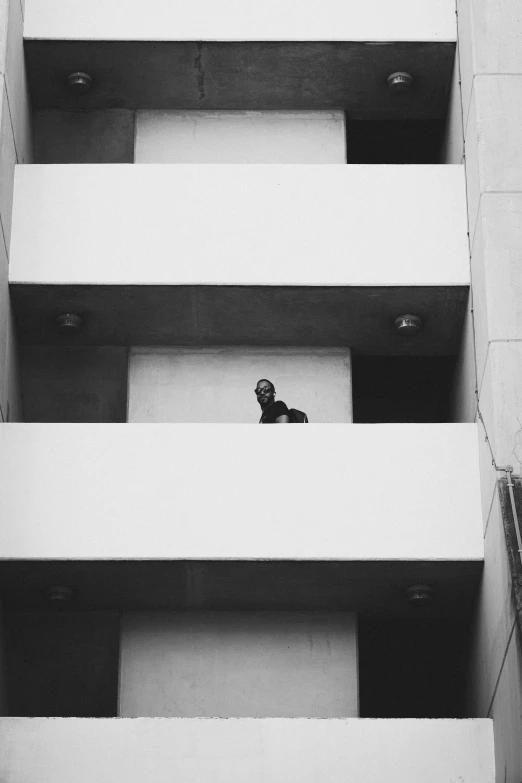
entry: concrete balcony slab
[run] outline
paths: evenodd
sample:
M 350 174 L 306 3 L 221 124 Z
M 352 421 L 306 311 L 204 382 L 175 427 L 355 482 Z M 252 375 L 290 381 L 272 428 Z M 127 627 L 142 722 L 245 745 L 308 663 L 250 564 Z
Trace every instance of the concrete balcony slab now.
M 239 3 L 228 0 L 171 3 L 157 0 L 148 3 L 128 2 L 123 10 L 118 0 L 96 0 L 87 7 L 79 0 L 32 0 L 28 5 L 24 30 L 31 92 L 38 107 L 168 109 L 345 109 L 356 117 L 389 118 L 442 118 L 445 112 L 455 51 L 456 23 L 454 4 L 448 0 L 400 0 L 392 6 L 384 0 L 372 0 L 358 7 L 335 0 L 290 0 L 283 5 L 274 0 L 260 6 L 251 0 Z M 409 95 L 390 95 L 386 80 L 389 74 L 398 70 L 412 72 L 415 87 Z M 66 87 L 67 74 L 80 70 L 89 72 L 95 81 L 89 93 L 77 98 Z
M 482 566 L 483 546 L 475 425 L 318 425 L 304 430 L 255 428 L 244 425 L 64 425 L 12 424 L 2 430 L 0 461 L 4 489 L 0 501 L 3 524 L 0 536 L 2 594 L 7 605 L 42 607 L 45 585 L 72 582 L 78 589 L 79 608 L 287 608 L 330 607 L 361 611 L 412 612 L 404 593 L 411 583 L 433 583 L 437 596 L 435 611 L 452 614 L 470 605 Z M 265 473 L 259 466 L 259 454 L 269 454 L 269 475 L 283 477 L 264 491 Z
M 78 312 L 84 318 L 84 329 L 74 338 L 77 344 L 174 345 L 315 345 L 350 346 L 359 351 L 377 354 L 440 354 L 457 352 L 469 281 L 469 263 L 464 175 L 462 166 L 144 165 L 48 165 L 17 167 L 10 277 L 21 342 L 29 343 L 64 343 L 52 321 L 62 311 Z M 426 326 L 412 341 L 395 334 L 394 318 L 404 312 L 418 313 Z

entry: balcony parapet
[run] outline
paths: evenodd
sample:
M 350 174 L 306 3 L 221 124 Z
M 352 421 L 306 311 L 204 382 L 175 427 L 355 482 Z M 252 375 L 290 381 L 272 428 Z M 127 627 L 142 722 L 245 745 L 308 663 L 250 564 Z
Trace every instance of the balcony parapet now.
M 217 780 L 238 783 L 248 779 L 256 783 L 284 783 L 289 780 L 311 783 L 323 779 L 336 783 L 352 780 L 369 783 L 385 780 L 391 783 L 436 783 L 457 780 L 473 783 L 494 783 L 493 725 L 491 720 L 480 720 L 241 719 L 91 719 L 1 718 L 0 723 L 0 767 L 3 783 L 10 783 L 112 783 L 116 777 L 129 783 L 139 783 L 146 777 L 160 783 L 181 780 L 185 783 L 209 783 Z
M 1 430 L 0 453 L 2 472 L 0 551 L 3 559 L 296 560 L 364 561 L 368 560 L 481 561 L 483 553 L 475 424 L 317 425 L 299 429 L 200 424 L 11 424 Z
M 356 8 L 338 0 L 290 0 L 283 6 L 275 0 L 270 0 L 261 7 L 252 0 L 244 0 L 239 4 L 224 0 L 183 0 L 174 6 L 164 0 L 153 0 L 145 5 L 135 0 L 129 0 L 124 11 L 117 0 L 92 0 L 88 9 L 81 0 L 26 0 L 24 34 L 27 39 L 133 41 L 390 41 L 432 42 L 456 40 L 455 6 L 448 0 L 400 0 L 392 7 L 384 0 L 372 0 Z

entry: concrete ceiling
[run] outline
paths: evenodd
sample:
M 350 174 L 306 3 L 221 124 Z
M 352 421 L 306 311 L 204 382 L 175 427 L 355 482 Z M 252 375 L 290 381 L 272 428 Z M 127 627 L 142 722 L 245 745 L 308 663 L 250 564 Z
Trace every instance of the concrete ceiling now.
M 45 589 L 54 585 L 67 585 L 75 591 L 74 599 L 60 607 L 69 611 L 104 610 L 178 609 L 336 609 L 416 618 L 468 616 L 473 606 L 483 564 L 478 561 L 353 561 L 349 562 L 293 561 L 5 561 L 0 563 L 0 588 L 4 611 L 43 611 L 58 607 L 46 598 Z M 433 588 L 435 601 L 423 609 L 409 605 L 404 591 L 413 584 L 428 584 Z
M 445 355 L 457 353 L 468 293 L 468 286 L 426 287 L 170 286 L 46 285 L 11 284 L 11 292 L 19 338 L 23 344 L 92 345 L 253 345 L 350 346 L 360 353 L 372 355 Z M 394 317 L 404 313 L 415 313 L 423 319 L 424 327 L 416 337 L 408 338 L 397 336 L 394 327 Z M 62 336 L 55 328 L 54 317 L 63 312 L 79 313 L 83 319 L 83 328 L 75 335 Z
M 455 43 L 399 42 L 182 42 L 26 40 L 25 47 L 29 84 L 34 106 L 38 108 L 92 109 L 111 108 L 144 109 L 233 109 L 248 110 L 291 109 L 343 109 L 351 119 L 441 119 L 446 113 L 455 53 Z M 85 71 L 93 77 L 93 88 L 82 97 L 71 94 L 66 84 L 66 77 L 73 71 Z M 406 94 L 390 94 L 386 78 L 394 71 L 408 71 L 414 78 L 413 90 Z

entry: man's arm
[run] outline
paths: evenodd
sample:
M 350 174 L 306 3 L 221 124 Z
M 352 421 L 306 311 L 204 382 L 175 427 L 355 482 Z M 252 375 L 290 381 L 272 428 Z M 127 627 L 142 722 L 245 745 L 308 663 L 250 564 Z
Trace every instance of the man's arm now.
M 289 416 L 285 414 L 282 415 L 276 418 L 275 423 L 291 423 L 290 420 Z

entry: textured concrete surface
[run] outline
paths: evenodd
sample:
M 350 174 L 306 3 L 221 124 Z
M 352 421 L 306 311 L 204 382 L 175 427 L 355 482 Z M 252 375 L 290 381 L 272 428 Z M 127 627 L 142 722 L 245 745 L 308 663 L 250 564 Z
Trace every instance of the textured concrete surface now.
M 481 195 L 487 193 L 517 193 L 522 191 L 522 153 L 519 136 L 519 129 L 522 123 L 522 74 L 514 74 L 509 77 L 498 75 L 475 75 L 473 92 L 466 131 L 466 163 L 470 228 L 472 237 L 476 226 Z
M 265 346 L 350 347 L 366 355 L 452 355 L 457 351 L 468 295 L 468 286 L 364 287 L 266 286 L 90 285 L 86 286 L 11 284 L 11 294 L 19 325 L 20 343 L 65 346 L 101 345 L 148 346 Z M 420 333 L 408 340 L 397 334 L 394 325 L 395 318 L 402 313 L 417 313 L 425 324 Z M 78 334 L 63 336 L 55 328 L 54 317 L 63 312 L 79 313 L 83 319 L 83 327 Z
M 501 74 L 505 75 L 522 74 L 522 57 L 520 43 L 522 32 L 522 21 L 517 0 L 499 0 L 492 2 L 485 0 L 459 0 L 458 15 L 458 25 L 459 45 L 462 50 L 462 80 L 464 117 L 468 115 L 474 77 L 481 74 Z
M 128 110 L 109 109 L 109 110 L 76 111 L 44 110 L 35 111 L 33 128 L 35 151 L 35 162 L 45 164 L 80 163 L 133 163 L 134 155 L 135 112 Z
M 522 687 L 520 647 L 516 627 L 513 591 L 496 479 L 503 476 L 493 465 L 511 464 L 518 473 L 521 463 L 520 423 L 521 409 L 519 395 L 522 373 L 519 327 L 520 318 L 518 261 L 521 235 L 520 194 L 522 190 L 522 160 L 520 154 L 519 129 L 522 117 L 522 69 L 519 44 L 521 19 L 517 2 L 508 0 L 492 3 L 481 0 L 460 0 L 458 7 L 459 50 L 462 93 L 471 256 L 473 325 L 467 332 L 460 367 L 462 398 L 467 400 L 466 411 L 475 415 L 480 431 L 479 446 L 485 551 L 484 577 L 477 609 L 474 646 L 471 660 L 470 715 L 493 716 L 495 725 L 497 783 L 519 783 L 522 777 L 522 757 L 520 752 Z
M 25 422 L 125 422 L 127 411 L 127 391 L 128 357 L 126 347 L 101 346 L 88 347 L 24 346 L 20 351 L 20 356 L 24 418 Z
M 138 111 L 136 118 L 136 163 L 323 163 L 346 163 L 346 137 L 345 116 L 343 112 L 220 112 L 198 111 L 189 112 L 171 111 Z
M 119 701 L 119 717 L 182 717 L 333 718 L 358 716 L 357 640 L 355 615 L 342 612 L 215 612 L 124 613 L 122 617 Z
M 402 286 L 456 286 L 469 284 L 469 271 L 464 170 L 462 166 L 282 165 L 144 165 L 39 165 L 20 167 L 17 172 L 10 282 L 38 284 L 145 285 Z
M 483 547 L 478 476 L 477 433 L 474 425 L 431 424 L 389 425 L 315 424 L 305 428 L 231 424 L 227 425 L 83 424 L 12 424 L 0 442 L 0 467 L 6 481 L 0 504 L 6 523 L 0 533 L 0 550 L 5 558 L 248 559 L 433 560 L 483 560 Z M 280 475 L 284 480 L 270 483 L 271 492 L 262 492 L 265 479 Z M 70 525 L 70 508 L 75 508 L 75 525 Z M 268 454 L 266 470 L 257 463 Z M 373 474 L 377 459 L 379 479 Z
M 503 527 L 507 548 L 507 553 L 509 565 L 509 572 L 506 576 L 505 583 L 508 587 L 507 592 L 512 599 L 517 615 L 518 633 L 522 635 L 522 561 L 517 540 L 515 523 L 506 479 L 502 478 L 499 482 L 500 505 L 502 512 Z M 522 522 L 522 478 L 513 478 L 514 485 L 513 490 L 518 521 L 519 530 Z
M 398 617 L 408 621 L 455 618 L 459 621 L 472 612 L 482 571 L 482 561 L 403 561 L 248 561 L 52 560 L 0 561 L 0 583 L 5 608 L 11 611 L 46 611 L 49 607 L 42 588 L 50 584 L 70 584 L 77 590 L 74 609 L 83 611 L 198 610 L 327 610 L 365 612 L 375 616 Z M 437 597 L 436 602 L 421 612 L 409 605 L 404 592 L 408 585 L 426 583 L 432 586 Z
M 490 720 L 369 720 L 231 719 L 225 720 L 199 719 L 29 720 L 7 718 L 0 721 L 0 772 L 5 783 L 88 783 L 113 783 L 115 777 L 136 783 L 148 777 L 159 783 L 169 783 L 174 779 L 190 783 L 243 783 L 247 779 L 255 783 L 286 783 L 290 780 L 313 783 L 321 779 L 336 783 L 353 780 L 363 783 L 377 783 L 385 779 L 393 783 L 449 783 L 458 779 L 462 783 L 494 783 L 493 730 Z
M 453 4 L 443 0 L 398 0 L 393 8 L 384 0 L 374 0 L 359 6 L 346 5 L 342 0 L 290 0 L 283 6 L 276 0 L 266 0 L 262 8 L 253 0 L 245 0 L 239 5 L 228 0 L 179 0 L 175 7 L 165 0 L 151 0 L 145 5 L 137 0 L 127 0 L 126 13 L 122 13 L 119 0 L 94 0 L 88 10 L 81 0 L 30 0 L 24 33 L 30 38 L 57 39 L 147 40 L 244 41 L 344 41 L 454 41 L 456 32 Z
M 358 117 L 378 119 L 436 119 L 445 116 L 455 50 L 454 42 L 400 42 L 395 38 L 383 45 L 370 36 L 367 42 L 330 40 L 298 42 L 292 34 L 284 41 L 201 42 L 200 36 L 182 42 L 177 34 L 169 42 L 86 40 L 26 40 L 25 45 L 31 91 L 37 108 L 88 109 L 97 108 L 144 109 L 297 110 L 346 110 Z M 79 65 L 93 77 L 93 88 L 84 96 L 74 96 L 67 88 L 65 76 L 79 69 Z M 394 95 L 388 89 L 387 76 L 398 70 L 410 71 L 415 77 L 415 86 L 410 93 Z
M 18 368 L 14 327 L 9 300 L 7 281 L 7 268 L 10 250 L 14 171 L 16 163 L 29 163 L 32 159 L 31 124 L 28 93 L 25 80 L 25 67 L 22 37 L 22 4 L 17 0 L 1 0 L 0 5 L 0 422 L 22 420 L 22 412 L 18 376 Z
M 86 612 L 51 610 L 49 601 L 42 612 L 10 613 L 5 624 L 7 654 L 6 659 L 9 715 L 31 717 L 112 717 L 117 715 L 117 691 L 119 658 L 120 614 L 105 612 Z M 42 594 L 47 584 L 42 584 L 38 586 Z

